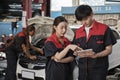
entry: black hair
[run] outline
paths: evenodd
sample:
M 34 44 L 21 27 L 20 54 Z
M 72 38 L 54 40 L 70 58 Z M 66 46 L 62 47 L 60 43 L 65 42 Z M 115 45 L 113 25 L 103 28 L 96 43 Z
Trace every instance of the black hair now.
M 30 47 L 29 38 L 29 32 L 34 31 L 35 31 L 35 26 L 34 28 L 35 24 L 33 24 L 29 25 L 26 29 L 26 46 L 29 47 Z
M 55 18 L 53 24 L 53 26 L 58 26 L 59 24 L 59 23 L 63 22 L 67 22 L 67 21 L 63 16 L 59 16 Z M 54 34 L 55 30 L 53 27 L 53 32 Z
M 93 13 L 91 12 L 93 12 L 91 7 L 88 5 L 80 5 L 80 7 L 79 5 L 75 11 L 75 16 L 78 21 L 83 21 L 81 20 L 85 19 Z
M 26 28 L 27 36 L 28 34 L 28 33 L 34 30 L 35 32 L 35 28 L 34 25 L 36 24 L 32 24 L 30 25 Z

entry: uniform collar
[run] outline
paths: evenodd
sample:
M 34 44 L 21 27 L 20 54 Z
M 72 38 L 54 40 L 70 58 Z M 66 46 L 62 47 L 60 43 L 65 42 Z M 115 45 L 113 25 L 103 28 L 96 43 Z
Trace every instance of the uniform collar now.
M 19 37 L 26 36 L 26 34 L 23 30 L 22 32 L 19 32 L 18 35 Z
M 63 47 L 61 43 L 60 45 L 60 43 L 56 34 L 57 33 L 53 33 L 51 37 L 49 37 L 47 41 L 52 41 L 55 45 L 57 48 L 62 48 Z M 70 44 L 70 41 L 66 38 L 63 36 L 62 38 L 64 42 L 64 46 L 68 46 L 66 45 Z
M 98 29 L 97 28 L 96 24 L 97 26 L 97 21 L 95 19 L 92 24 L 92 25 L 91 29 L 94 30 Z M 81 31 L 85 31 L 85 26 L 83 25 L 80 29 Z

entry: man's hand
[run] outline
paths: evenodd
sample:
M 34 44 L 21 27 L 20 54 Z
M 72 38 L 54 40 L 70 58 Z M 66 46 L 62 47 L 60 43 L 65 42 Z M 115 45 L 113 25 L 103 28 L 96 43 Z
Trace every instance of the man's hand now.
M 68 47 L 70 49 L 74 51 L 78 50 L 82 50 L 82 48 L 78 47 L 80 46 L 70 44 Z
M 75 51 L 74 54 L 75 56 L 79 56 L 81 58 L 89 57 L 93 57 L 95 54 L 95 52 L 91 51 Z
M 95 55 L 89 56 L 89 57 L 94 59 L 98 57 L 97 54 L 93 54 Z

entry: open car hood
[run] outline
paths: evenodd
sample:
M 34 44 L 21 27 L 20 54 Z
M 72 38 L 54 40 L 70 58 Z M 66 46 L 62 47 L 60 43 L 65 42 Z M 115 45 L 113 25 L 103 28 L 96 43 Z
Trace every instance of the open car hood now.
M 34 37 L 33 38 L 32 42 L 35 44 L 42 39 L 49 37 L 52 33 L 52 27 L 54 26 L 52 26 L 54 19 L 49 17 L 36 16 L 38 17 L 30 18 L 28 21 L 28 25 L 35 24 L 36 32 Z M 67 28 L 67 33 L 66 31 L 65 37 L 67 37 L 71 42 L 73 40 L 74 34 L 74 33 L 70 27 Z

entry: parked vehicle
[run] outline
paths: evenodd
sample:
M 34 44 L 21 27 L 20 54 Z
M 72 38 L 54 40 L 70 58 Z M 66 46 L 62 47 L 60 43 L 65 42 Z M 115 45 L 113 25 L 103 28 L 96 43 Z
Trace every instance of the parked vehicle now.
M 37 59 L 35 60 L 30 60 L 30 59 L 23 56 L 20 57 L 17 64 L 17 74 L 19 79 L 25 79 L 40 80 L 45 80 L 45 73 L 46 59 L 44 56 L 38 55 L 37 54 Z
M 1 45 L 0 43 L 0 80 L 4 80 L 5 73 L 6 67 L 7 69 L 7 64 L 6 55 L 2 46 Z

